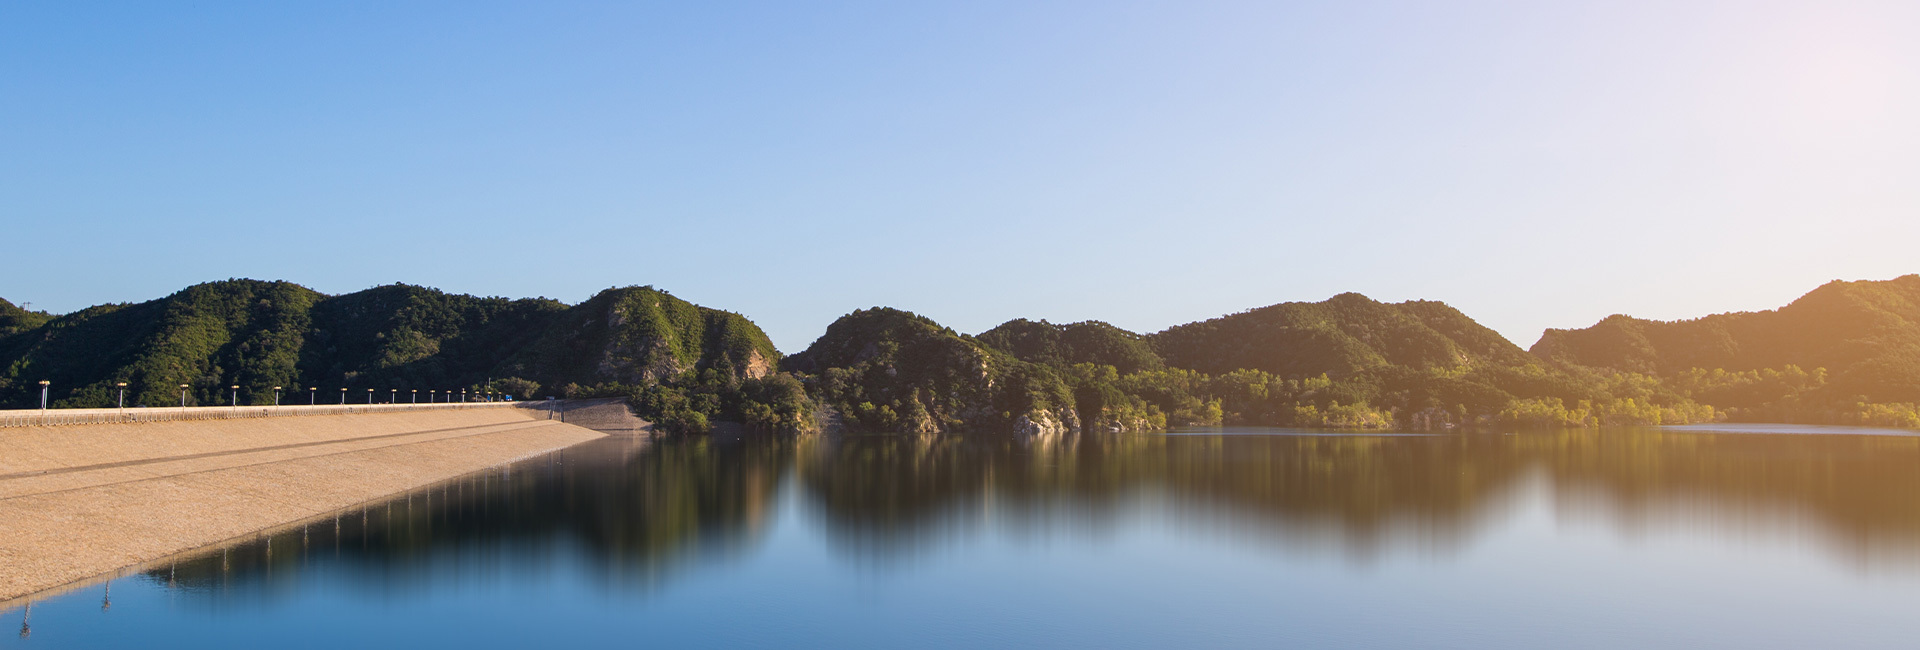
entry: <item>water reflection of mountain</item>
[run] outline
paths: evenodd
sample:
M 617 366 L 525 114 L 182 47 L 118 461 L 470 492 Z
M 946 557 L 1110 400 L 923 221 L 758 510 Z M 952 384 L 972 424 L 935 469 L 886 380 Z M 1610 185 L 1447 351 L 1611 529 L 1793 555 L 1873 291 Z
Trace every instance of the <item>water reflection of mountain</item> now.
M 988 517 L 1017 523 L 1102 529 L 1146 498 L 1162 498 L 1181 525 L 1221 526 L 1262 543 L 1336 548 L 1363 557 L 1402 543 L 1429 549 L 1454 547 L 1505 514 L 1526 489 L 1549 488 L 1558 518 L 1593 518 L 1616 526 L 1681 528 L 1710 534 L 1775 536 L 1810 532 L 1852 558 L 1920 555 L 1920 438 L 1868 436 L 1769 436 L 1613 430 L 1511 435 L 1457 435 L 1412 437 L 1281 435 L 1163 436 L 1092 436 L 1038 445 L 1006 440 L 864 437 L 804 442 L 797 458 L 799 479 L 842 548 L 867 557 L 912 552 Z
M 380 504 L 147 571 L 149 579 L 192 590 L 248 592 L 290 583 L 303 572 L 322 570 L 350 577 L 350 583 L 383 590 L 403 590 L 430 583 L 434 571 L 467 564 L 490 570 L 559 563 L 562 556 L 583 563 L 588 575 L 618 587 L 648 587 L 686 564 L 732 556 L 750 546 L 768 518 L 781 475 L 790 463 L 791 444 L 717 445 L 697 440 L 651 445 L 638 438 L 610 438 L 464 479 Z
M 1859 562 L 1920 556 L 1920 437 L 1739 435 L 1613 430 L 1513 435 L 1372 436 L 1230 435 L 1096 435 L 1041 443 L 989 438 L 871 436 L 721 444 L 702 440 L 611 439 L 528 462 L 154 570 L 146 575 L 160 582 L 220 592 L 254 593 L 321 569 L 368 588 L 394 590 L 429 584 L 438 572 L 558 570 L 562 558 L 615 589 L 648 588 L 688 565 L 736 557 L 762 540 L 789 469 L 805 514 L 823 523 L 834 549 L 863 560 L 887 561 L 933 550 L 994 524 L 1035 536 L 1102 532 L 1147 515 L 1188 530 L 1224 530 L 1255 544 L 1363 558 L 1406 546 L 1446 552 L 1497 526 L 1523 498 L 1545 499 L 1558 521 L 1589 519 L 1620 529 L 1819 539 L 1842 557 Z

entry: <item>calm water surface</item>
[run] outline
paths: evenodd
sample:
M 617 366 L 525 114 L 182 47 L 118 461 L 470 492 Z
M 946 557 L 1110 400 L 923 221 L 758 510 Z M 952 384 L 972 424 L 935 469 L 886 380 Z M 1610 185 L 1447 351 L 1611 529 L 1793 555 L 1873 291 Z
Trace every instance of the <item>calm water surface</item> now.
M 1380 436 L 1261 430 L 1083 437 L 1041 444 L 1006 440 L 858 438 L 739 442 L 608 439 L 40 601 L 0 614 L 0 646 L 157 648 L 429 646 L 974 647 L 1634 647 L 1914 647 L 1920 627 L 1920 437 L 1866 433 L 1731 430 Z

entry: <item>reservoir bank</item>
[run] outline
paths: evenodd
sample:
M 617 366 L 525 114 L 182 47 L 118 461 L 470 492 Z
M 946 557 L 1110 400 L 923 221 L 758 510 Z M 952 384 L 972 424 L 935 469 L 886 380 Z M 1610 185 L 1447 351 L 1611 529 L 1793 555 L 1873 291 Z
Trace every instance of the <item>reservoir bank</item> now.
M 7 411 L 13 426 L 0 426 L 0 604 L 146 562 L 227 541 L 598 438 L 606 434 L 562 421 L 540 405 L 525 403 L 470 404 L 140 409 L 92 414 L 52 411 L 43 425 L 32 419 L 36 412 Z

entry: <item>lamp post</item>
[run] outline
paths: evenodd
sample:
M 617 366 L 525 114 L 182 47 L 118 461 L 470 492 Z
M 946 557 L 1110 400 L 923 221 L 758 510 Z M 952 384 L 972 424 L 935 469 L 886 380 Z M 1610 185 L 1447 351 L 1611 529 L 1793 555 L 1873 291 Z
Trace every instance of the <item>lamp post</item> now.
M 309 387 L 310 395 L 310 406 L 315 405 L 317 400 L 317 387 Z
M 467 402 L 467 389 L 461 389 L 461 402 L 463 403 Z
M 190 386 L 187 384 L 181 384 L 177 387 L 180 389 L 180 403 L 183 410 L 187 405 L 187 390 Z
M 346 402 L 347 391 L 348 389 L 344 387 L 340 389 L 340 404 L 345 406 Z
M 418 389 L 411 389 L 411 394 L 410 403 L 417 405 Z
M 118 382 L 116 385 L 118 389 L 117 408 L 124 410 L 124 395 L 128 382 Z
M 433 389 L 429 389 L 427 392 L 429 393 L 429 402 L 430 404 L 435 402 L 434 392 L 437 392 Z
M 280 401 L 280 394 L 282 390 L 282 386 L 273 386 L 274 396 L 274 400 L 273 405 L 278 408 Z
M 367 392 L 367 403 L 369 406 L 373 404 L 373 399 L 374 389 L 368 387 Z
M 49 403 L 48 394 L 50 383 L 48 380 L 42 380 L 38 382 L 41 388 L 41 394 L 40 407 L 43 412 L 43 419 Z
M 390 389 L 390 404 L 397 404 L 397 389 Z
M 233 408 L 240 408 L 240 384 L 235 384 L 229 387 L 233 389 Z

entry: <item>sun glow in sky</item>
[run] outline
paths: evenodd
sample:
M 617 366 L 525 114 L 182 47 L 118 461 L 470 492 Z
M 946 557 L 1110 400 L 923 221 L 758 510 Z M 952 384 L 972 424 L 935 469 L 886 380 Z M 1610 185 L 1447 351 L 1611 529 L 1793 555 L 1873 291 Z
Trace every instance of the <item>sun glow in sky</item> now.
M 61 313 L 103 302 L 150 300 L 197 282 L 236 277 L 291 280 L 333 294 L 399 281 L 466 293 L 580 300 L 610 285 L 653 284 L 700 304 L 746 313 L 793 353 L 846 311 L 879 304 L 911 309 L 968 333 L 1014 318 L 1100 319 L 1143 332 L 1263 305 L 1357 291 L 1383 300 L 1442 299 L 1526 347 L 1547 327 L 1583 327 L 1613 312 L 1663 319 L 1778 306 L 1830 279 L 1884 279 L 1920 270 L 1920 2 L 990 2 L 950 3 L 8 3 L 0 6 L 0 213 L 9 272 L 0 275 L 0 297 Z

